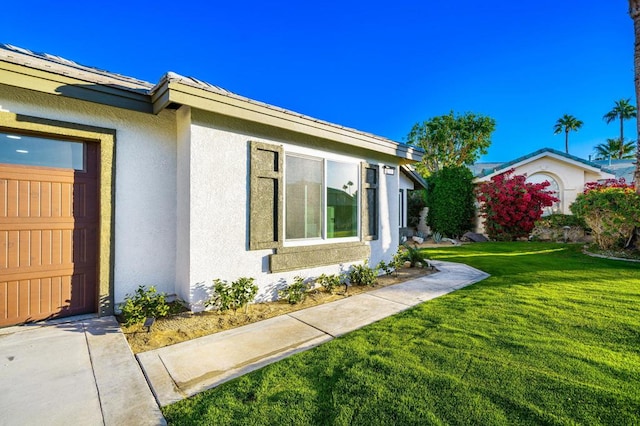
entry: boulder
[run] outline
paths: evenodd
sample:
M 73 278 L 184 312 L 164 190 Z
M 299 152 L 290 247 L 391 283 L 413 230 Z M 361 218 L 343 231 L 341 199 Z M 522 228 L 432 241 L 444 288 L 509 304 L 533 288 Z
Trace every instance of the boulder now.
M 468 232 L 463 235 L 463 239 L 466 239 L 467 241 L 476 242 L 488 242 L 489 240 L 482 234 L 470 232 Z

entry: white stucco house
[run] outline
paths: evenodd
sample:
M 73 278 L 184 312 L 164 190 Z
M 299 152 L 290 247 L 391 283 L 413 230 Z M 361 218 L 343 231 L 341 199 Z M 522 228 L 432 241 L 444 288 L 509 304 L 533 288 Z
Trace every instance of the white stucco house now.
M 371 264 L 390 259 L 399 244 L 399 228 L 406 223 L 406 192 L 421 183 L 405 166 L 421 158 L 421 152 L 388 139 L 257 102 L 195 79 L 168 72 L 155 84 L 87 67 L 68 60 L 7 45 L 0 45 L 0 314 L 0 326 L 81 313 L 108 314 L 140 285 L 155 285 L 158 290 L 178 297 L 200 310 L 208 288 L 216 278 L 232 281 L 240 277 L 255 277 L 260 300 L 273 299 L 278 288 L 298 275 L 309 277 L 344 271 L 352 264 L 367 259 Z
M 471 167 L 475 177 L 474 182 L 478 183 L 488 181 L 493 177 L 514 169 L 514 175 L 527 175 L 527 181 L 536 183 L 547 181 L 551 184 L 548 188 L 559 200 L 545 214 L 555 213 L 564 214 L 571 214 L 569 207 L 575 200 L 578 194 L 582 193 L 586 183 L 601 180 L 617 178 L 614 172 L 597 163 L 590 161 L 550 148 L 543 148 L 534 152 L 507 162 L 499 163 L 477 163 Z M 478 219 L 478 231 L 483 232 L 482 220 Z

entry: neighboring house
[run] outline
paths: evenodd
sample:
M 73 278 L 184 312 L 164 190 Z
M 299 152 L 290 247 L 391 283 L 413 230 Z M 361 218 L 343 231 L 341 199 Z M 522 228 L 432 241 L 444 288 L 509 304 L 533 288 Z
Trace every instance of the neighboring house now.
M 0 44 L 0 268 L 0 326 L 81 313 L 112 314 L 115 306 L 142 284 L 184 299 L 194 310 L 201 309 L 212 281 L 217 278 L 231 281 L 243 276 L 256 278 L 260 301 L 274 298 L 279 288 L 298 275 L 311 278 L 347 270 L 351 264 L 367 259 L 371 264 L 391 259 L 397 248 L 406 208 L 405 192 L 419 182 L 405 166 L 421 158 L 421 152 L 396 142 L 248 99 L 195 79 L 169 73 L 154 84 L 80 65 L 65 59 Z
M 560 200 L 545 213 L 554 213 L 571 214 L 569 207 L 583 190 L 586 183 L 606 179 L 612 179 L 616 177 L 613 171 L 607 169 L 600 164 L 582 159 L 551 148 L 544 148 L 532 153 L 505 163 L 477 163 L 472 168 L 475 178 L 475 182 L 483 182 L 488 181 L 493 177 L 514 168 L 514 175 L 527 175 L 527 181 L 536 183 L 547 181 L 551 184 L 548 189 L 554 191 L 555 195 Z

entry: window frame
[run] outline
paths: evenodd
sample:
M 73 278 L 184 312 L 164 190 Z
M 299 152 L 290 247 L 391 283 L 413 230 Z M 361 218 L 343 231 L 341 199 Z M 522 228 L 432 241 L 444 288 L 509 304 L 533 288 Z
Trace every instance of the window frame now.
M 301 149 L 299 150 L 284 150 L 283 160 L 284 164 L 283 171 L 283 222 L 282 235 L 283 247 L 310 246 L 317 245 L 343 243 L 360 242 L 362 235 L 362 206 L 361 195 L 362 183 L 360 178 L 362 171 L 361 161 L 327 153 L 311 152 Z M 286 235 L 287 221 L 287 177 L 288 169 L 286 165 L 289 156 L 313 160 L 317 161 L 320 160 L 322 165 L 321 214 L 321 228 L 320 237 L 288 239 Z M 328 202 L 327 198 L 327 170 L 329 162 L 351 165 L 355 167 L 354 182 L 357 186 L 356 190 L 358 194 L 356 198 L 357 204 L 357 223 L 355 227 L 356 232 L 355 236 L 346 237 L 328 238 L 327 235 L 328 226 L 327 222 L 328 218 L 327 209 Z

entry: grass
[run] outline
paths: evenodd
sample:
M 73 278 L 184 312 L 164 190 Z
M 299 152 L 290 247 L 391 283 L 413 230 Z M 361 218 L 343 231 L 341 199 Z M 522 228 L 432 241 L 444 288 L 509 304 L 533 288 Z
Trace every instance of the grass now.
M 640 425 L 640 264 L 586 257 L 576 245 L 525 243 L 487 243 L 426 250 L 430 258 L 466 263 L 492 274 L 492 278 L 416 307 L 372 325 L 163 409 L 169 424 L 409 425 L 414 424 L 541 424 Z

